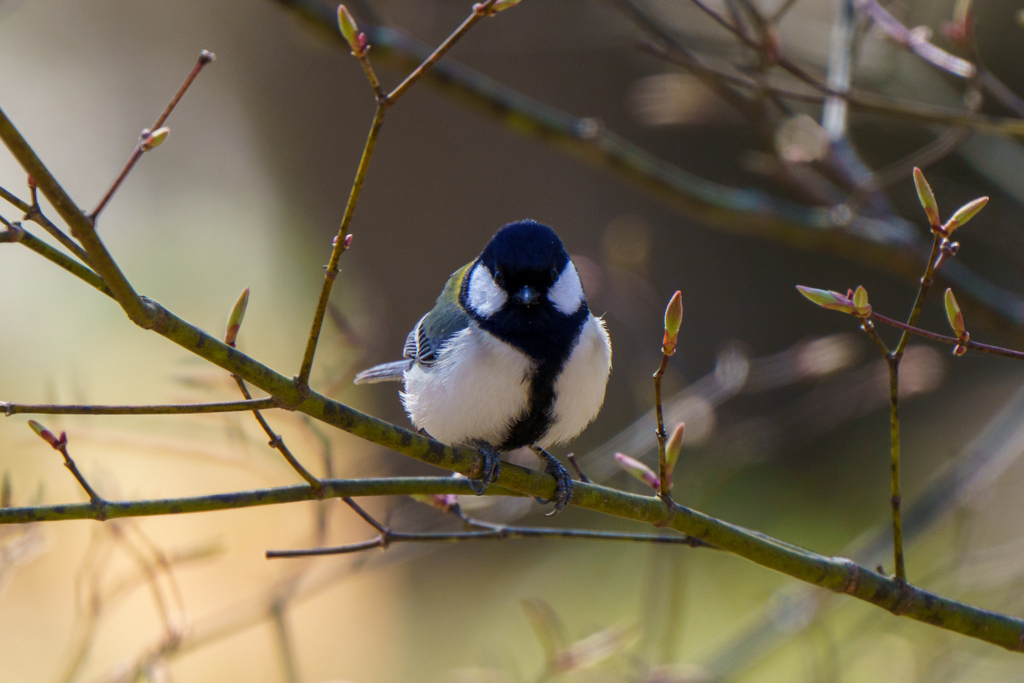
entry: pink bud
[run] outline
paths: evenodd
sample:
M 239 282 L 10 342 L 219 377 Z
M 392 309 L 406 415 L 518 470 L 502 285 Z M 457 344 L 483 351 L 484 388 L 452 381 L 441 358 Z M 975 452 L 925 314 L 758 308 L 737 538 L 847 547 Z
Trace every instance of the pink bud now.
M 658 475 L 653 472 L 647 465 L 623 453 L 615 453 L 615 458 L 618 464 L 631 475 L 650 486 L 656 491 L 660 491 L 660 481 Z

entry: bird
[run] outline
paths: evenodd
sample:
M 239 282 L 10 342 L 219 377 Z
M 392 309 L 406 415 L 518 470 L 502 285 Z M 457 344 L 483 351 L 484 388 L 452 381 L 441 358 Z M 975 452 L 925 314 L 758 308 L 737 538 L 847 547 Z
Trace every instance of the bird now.
M 553 515 L 564 507 L 572 498 L 573 481 L 567 470 L 547 449 L 575 438 L 600 413 L 611 368 L 611 342 L 603 320 L 590 311 L 578 272 L 554 229 L 533 220 L 521 220 L 501 227 L 474 260 L 451 275 L 431 311 L 419 319 L 405 341 L 402 360 L 375 366 L 356 374 L 355 384 L 404 381 L 401 401 L 413 425 L 422 433 L 447 444 L 475 447 L 485 459 L 480 476 L 469 483 L 479 496 L 500 473 L 500 454 L 527 447 L 545 462 L 547 472 L 556 478 Z

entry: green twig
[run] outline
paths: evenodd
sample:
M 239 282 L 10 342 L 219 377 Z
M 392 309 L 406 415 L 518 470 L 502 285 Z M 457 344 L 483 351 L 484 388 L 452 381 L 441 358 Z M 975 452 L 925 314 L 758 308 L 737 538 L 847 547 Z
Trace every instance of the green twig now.
M 0 412 L 7 416 L 18 414 L 100 415 L 168 415 L 237 412 L 259 409 L 271 409 L 277 407 L 271 397 L 261 399 L 249 399 L 242 401 L 195 404 L 171 404 L 142 406 L 138 405 L 62 405 L 40 404 L 19 404 L 0 401 Z
M 19 224 L 12 224 L 0 233 L 0 242 L 16 242 L 21 244 L 92 286 L 102 293 L 113 298 L 113 294 L 100 277 L 91 269 L 31 234 Z
M 383 121 L 385 109 L 378 104 L 364 148 L 341 223 L 338 234 L 335 238 L 331 256 L 325 271 L 324 281 L 315 312 L 299 374 L 295 380 L 300 387 L 306 387 L 310 376 L 324 317 L 326 312 L 333 284 L 339 272 L 338 263 L 342 254 L 350 244 L 349 226 L 355 209 Z
M 664 352 L 659 367 L 653 375 L 655 394 L 655 404 L 657 425 L 655 434 L 658 446 L 659 474 L 659 487 L 661 497 L 668 502 L 670 494 L 670 484 L 667 466 L 666 445 L 668 437 L 664 424 L 662 400 L 661 383 L 670 355 Z
M 351 243 L 349 229 L 386 111 L 444 55 L 474 24 L 487 15 L 496 0 L 488 0 L 476 6 L 468 18 L 439 46 L 418 65 L 391 93 L 382 97 L 379 84 L 365 51 L 357 55 L 377 98 L 378 103 L 338 232 L 336 236 L 312 323 L 299 373 L 296 379 L 297 385 L 304 390 L 308 386 L 319 338 L 333 285 L 339 272 L 338 263 L 341 256 Z

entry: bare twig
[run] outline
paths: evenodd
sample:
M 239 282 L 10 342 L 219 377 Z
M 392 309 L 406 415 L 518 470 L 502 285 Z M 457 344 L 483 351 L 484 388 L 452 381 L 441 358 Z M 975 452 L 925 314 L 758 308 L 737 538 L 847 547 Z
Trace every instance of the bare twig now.
M 102 521 L 106 519 L 106 509 L 107 501 L 98 495 L 81 473 L 68 453 L 66 433 L 62 432 L 59 437 L 55 435 L 36 421 L 30 420 L 28 424 L 37 435 L 45 441 L 54 449 L 62 454 L 65 465 L 89 497 L 91 506 L 95 509 L 98 519 Z
M 354 553 L 375 548 L 386 548 L 392 543 L 407 542 L 420 543 L 518 539 L 533 538 L 619 541 L 682 545 L 693 547 L 712 547 L 693 537 L 599 531 L 576 529 L 564 529 L 495 525 L 488 525 L 487 529 L 477 531 L 405 533 L 388 530 L 372 540 L 342 546 L 293 550 L 271 550 L 266 552 L 267 559 L 306 557 Z M 471 525 L 478 526 L 484 524 L 473 520 Z
M 93 224 L 143 154 L 149 150 L 149 135 L 161 128 L 169 116 L 204 66 L 216 59 L 214 54 L 205 50 L 202 50 L 196 63 L 192 70 L 152 127 L 144 130 L 139 142 L 136 146 L 125 165 L 106 193 L 89 216 Z
M 271 409 L 277 407 L 272 398 L 263 398 L 240 401 L 197 404 L 172 404 L 143 406 L 133 405 L 65 405 L 0 403 L 0 412 L 7 416 L 18 414 L 100 415 L 166 415 L 238 412 L 259 409 Z
M 914 335 L 935 341 L 956 346 L 962 344 L 970 350 L 1011 358 L 1017 360 L 1024 360 L 1024 352 L 976 342 L 971 340 L 965 342 L 957 338 L 939 334 L 892 319 L 873 311 L 871 315 L 872 319 Z

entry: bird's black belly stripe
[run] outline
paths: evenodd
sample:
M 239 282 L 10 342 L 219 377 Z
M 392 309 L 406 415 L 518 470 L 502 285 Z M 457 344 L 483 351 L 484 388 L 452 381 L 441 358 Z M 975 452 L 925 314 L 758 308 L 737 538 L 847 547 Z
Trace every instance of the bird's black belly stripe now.
M 568 354 L 563 357 L 549 359 L 537 366 L 531 376 L 526 379 L 530 382 L 530 388 L 527 406 L 523 412 L 512 424 L 507 435 L 497 450 L 508 451 L 534 444 L 547 433 L 552 424 L 555 399 L 554 385 Z
M 530 382 L 527 407 L 511 424 L 507 435 L 497 449 L 507 451 L 535 444 L 548 432 L 553 423 L 556 394 L 554 385 L 564 366 L 576 345 L 589 314 L 588 308 L 584 305 L 572 316 L 560 319 L 558 327 L 549 328 L 547 335 L 538 335 L 544 353 L 530 353 L 531 349 L 525 344 L 515 344 L 538 362 L 531 376 L 524 380 Z

